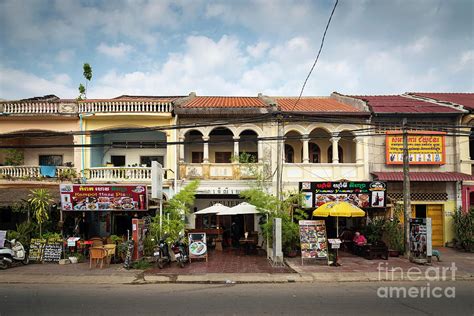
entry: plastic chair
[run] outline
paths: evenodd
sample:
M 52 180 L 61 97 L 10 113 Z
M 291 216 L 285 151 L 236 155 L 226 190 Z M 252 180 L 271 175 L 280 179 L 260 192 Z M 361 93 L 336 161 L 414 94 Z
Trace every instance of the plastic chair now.
M 103 242 L 102 239 L 98 238 L 94 238 L 90 240 L 92 241 L 92 247 L 98 247 L 103 246 Z
M 107 252 L 107 264 L 110 265 L 112 257 L 115 257 L 116 249 L 116 244 L 107 244 L 103 246 L 103 250 L 104 248 Z
M 95 260 L 95 266 L 96 268 L 100 261 L 100 269 L 102 269 L 104 260 L 104 258 L 107 258 L 107 250 L 103 248 L 97 248 L 93 247 L 89 249 L 90 259 L 90 270 L 92 267 L 92 261 Z

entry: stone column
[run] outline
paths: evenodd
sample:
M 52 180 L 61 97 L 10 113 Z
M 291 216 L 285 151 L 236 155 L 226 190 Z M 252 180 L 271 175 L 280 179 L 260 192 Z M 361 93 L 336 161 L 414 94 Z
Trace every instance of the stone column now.
M 185 145 L 182 143 L 185 141 L 185 137 L 184 136 L 180 136 L 179 139 L 180 144 L 179 147 L 179 161 L 180 163 L 184 163 L 185 159 Z
M 302 138 L 303 148 L 303 153 L 302 162 L 305 163 L 309 163 L 309 135 L 305 134 Z
M 258 154 L 257 152 L 258 157 L 258 161 L 259 163 L 263 163 L 264 159 L 263 158 L 264 153 L 263 146 L 263 142 L 262 140 L 258 140 Z
M 209 145 L 208 140 L 209 142 L 210 137 L 206 136 L 203 136 L 202 138 L 204 142 L 203 145 L 203 163 L 209 163 Z
M 234 157 L 234 161 L 237 163 L 239 163 L 239 142 L 240 138 L 239 136 L 235 136 L 233 137 L 234 143 L 234 151 L 233 155 Z
M 356 144 L 356 163 L 359 164 L 363 163 L 364 162 L 363 147 L 363 138 L 361 137 L 356 137 L 355 136 L 354 141 Z
M 340 137 L 334 137 L 330 138 L 330 140 L 332 143 L 332 162 L 333 164 L 337 164 L 339 163 L 338 148 L 338 143 L 340 139 Z
M 74 161 L 73 159 L 74 167 L 78 175 L 81 174 L 82 166 L 83 168 L 82 155 L 82 147 L 78 146 L 79 147 L 74 147 L 73 156 L 74 154 Z M 82 143 L 82 136 L 80 135 L 74 135 L 73 138 L 73 143 L 76 145 L 81 145 Z M 85 160 L 84 162 L 84 168 L 85 166 Z

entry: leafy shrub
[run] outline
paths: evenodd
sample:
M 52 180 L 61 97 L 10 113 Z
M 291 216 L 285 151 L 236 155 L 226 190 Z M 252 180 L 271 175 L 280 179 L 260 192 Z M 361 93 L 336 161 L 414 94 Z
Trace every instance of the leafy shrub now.
M 460 209 L 455 211 L 453 217 L 453 222 L 456 235 L 460 245 L 464 249 L 470 251 L 474 250 L 474 238 L 473 234 L 474 230 L 474 210 L 470 210 L 469 212 L 464 212 Z
M 141 260 L 133 262 L 132 267 L 133 269 L 144 270 L 148 269 L 152 267 L 152 264 L 149 262 L 143 259 L 141 259 Z

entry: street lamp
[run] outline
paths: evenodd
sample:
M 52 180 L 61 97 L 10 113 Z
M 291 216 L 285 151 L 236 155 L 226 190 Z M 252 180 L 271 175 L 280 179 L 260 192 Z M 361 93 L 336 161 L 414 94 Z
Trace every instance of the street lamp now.
M 79 120 L 80 125 L 80 129 L 82 137 L 81 156 L 82 156 L 81 161 L 81 169 L 82 183 L 86 183 L 85 170 L 84 171 L 85 165 L 84 167 L 85 161 L 85 151 L 84 147 L 85 143 L 85 135 L 83 125 L 83 117 L 89 117 L 95 115 L 95 113 L 90 112 L 86 112 L 84 113 L 79 113 L 79 117 L 80 121 Z

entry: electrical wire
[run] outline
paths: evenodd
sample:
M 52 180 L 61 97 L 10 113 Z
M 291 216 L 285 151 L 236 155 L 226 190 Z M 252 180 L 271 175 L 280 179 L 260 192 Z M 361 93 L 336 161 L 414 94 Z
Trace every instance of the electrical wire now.
M 303 93 L 308 80 L 312 73 L 316 65 L 324 45 L 325 38 L 334 13 L 336 8 L 338 4 L 338 0 L 336 0 L 336 1 L 333 8 L 325 28 L 325 30 L 323 34 L 321 42 L 320 47 L 314 62 L 304 82 L 300 93 L 298 98 L 293 106 L 292 110 L 294 110 L 299 101 L 300 100 Z

